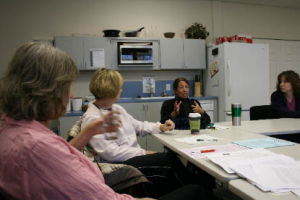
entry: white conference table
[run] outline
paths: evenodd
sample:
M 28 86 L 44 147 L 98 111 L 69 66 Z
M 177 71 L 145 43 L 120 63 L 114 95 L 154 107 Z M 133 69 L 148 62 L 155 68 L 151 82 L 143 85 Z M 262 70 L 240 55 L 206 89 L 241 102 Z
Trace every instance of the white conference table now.
M 288 134 L 299 133 L 300 133 L 300 119 L 290 118 L 280 118 L 282 119 L 262 120 L 242 121 L 240 126 L 236 126 L 232 128 L 234 129 L 241 130 L 245 130 L 250 132 L 255 133 L 266 135 Z M 232 122 L 220 122 L 219 125 L 230 126 L 232 127 Z
M 275 194 L 263 192 L 248 182 L 241 179 L 236 175 L 229 174 L 206 158 L 195 159 L 179 150 L 179 149 L 206 146 L 227 144 L 232 143 L 232 141 L 247 139 L 263 138 L 270 137 L 265 135 L 296 133 L 300 133 L 300 119 L 283 119 L 243 121 L 242 122 L 241 126 L 232 126 L 230 122 L 225 122 L 217 123 L 215 124 L 229 127 L 229 129 L 221 130 L 212 130 L 210 129 L 200 130 L 200 134 L 206 134 L 213 137 L 222 138 L 219 140 L 205 143 L 195 144 L 189 144 L 177 141 L 174 139 L 185 137 L 192 136 L 188 130 L 176 130 L 159 134 L 151 135 L 164 145 L 201 169 L 205 171 L 218 180 L 228 185 L 228 189 L 244 199 L 262 199 L 260 198 L 256 198 L 266 195 L 263 199 L 291 199 L 293 198 L 300 199 L 300 198 L 291 193 L 287 193 L 279 198 Z M 296 145 L 273 148 L 269 148 L 270 151 L 283 154 L 292 157 L 297 160 L 300 160 L 300 144 L 294 144 Z
M 255 186 L 251 184 L 247 181 L 243 179 L 235 179 L 237 180 L 233 180 L 229 181 L 228 188 L 229 190 L 238 196 L 243 199 L 248 199 L 267 200 L 299 200 L 300 196 L 298 196 L 290 192 L 284 193 L 280 193 L 264 192 L 259 189 Z

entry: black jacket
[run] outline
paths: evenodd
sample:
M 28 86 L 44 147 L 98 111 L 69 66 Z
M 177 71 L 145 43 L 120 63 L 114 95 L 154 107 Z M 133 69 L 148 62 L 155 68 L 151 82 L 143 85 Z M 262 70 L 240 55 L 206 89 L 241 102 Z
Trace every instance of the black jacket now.
M 188 115 L 193 112 L 192 108 L 192 104 L 193 106 L 195 100 L 201 107 L 201 105 L 197 100 L 186 98 L 188 99 L 184 99 L 177 97 L 176 98 L 168 100 L 164 102 L 161 108 L 161 121 L 159 122 L 163 123 L 167 120 L 170 119 L 174 121 L 175 125 L 175 129 L 187 129 L 191 128 L 189 126 Z M 201 116 L 201 129 L 205 129 L 207 126 L 211 121 L 211 120 L 209 116 L 206 112 Z M 171 118 L 171 113 L 172 113 L 174 109 L 174 105 L 175 101 L 182 101 L 181 105 L 180 106 L 180 111 L 178 116 L 174 119 Z
M 271 96 L 271 103 L 273 111 L 276 117 L 281 118 L 300 118 L 300 98 L 299 94 L 297 97 L 295 94 L 295 99 L 296 109 L 297 110 L 293 111 L 288 110 L 287 103 L 287 101 L 283 93 L 282 92 L 277 90 L 278 91 L 273 92 Z

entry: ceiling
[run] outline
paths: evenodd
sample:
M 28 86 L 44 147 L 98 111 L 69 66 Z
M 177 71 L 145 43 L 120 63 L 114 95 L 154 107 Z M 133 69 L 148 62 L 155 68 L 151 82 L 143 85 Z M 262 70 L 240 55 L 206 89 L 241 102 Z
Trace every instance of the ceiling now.
M 272 6 L 288 8 L 293 8 L 300 9 L 300 0 L 219 0 L 217 1 L 232 3 L 252 4 L 259 5 Z M 215 0 L 211 0 L 213 1 Z

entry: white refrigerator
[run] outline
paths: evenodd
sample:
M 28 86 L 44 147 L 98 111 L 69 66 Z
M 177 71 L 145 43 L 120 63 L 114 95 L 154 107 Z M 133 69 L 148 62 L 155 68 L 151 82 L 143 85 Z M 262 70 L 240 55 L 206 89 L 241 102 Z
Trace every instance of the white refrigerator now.
M 214 45 L 207 48 L 208 66 L 204 73 L 204 92 L 206 96 L 218 96 L 218 121 L 231 121 L 231 103 L 241 103 L 242 107 L 242 120 L 250 120 L 249 110 L 251 106 L 258 105 L 265 105 L 270 103 L 269 84 L 269 48 L 268 44 L 230 43 L 226 42 L 219 45 Z

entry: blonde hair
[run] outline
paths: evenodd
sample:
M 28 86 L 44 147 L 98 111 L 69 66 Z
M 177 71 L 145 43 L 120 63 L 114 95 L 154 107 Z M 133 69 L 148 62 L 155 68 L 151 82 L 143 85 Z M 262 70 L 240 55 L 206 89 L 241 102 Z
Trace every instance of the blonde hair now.
M 118 94 L 123 84 L 123 79 L 120 73 L 116 71 L 104 68 L 100 68 L 102 69 L 99 69 L 94 73 L 89 85 L 90 92 L 94 95 L 97 100 L 101 100 L 111 98 L 115 98 Z
M 19 47 L 14 54 L 9 64 L 3 77 L 0 81 L 0 109 L 8 116 L 16 120 L 31 120 L 44 121 L 61 116 L 65 113 L 66 107 L 63 103 L 64 99 L 69 92 L 71 84 L 77 77 L 79 72 L 72 58 L 62 51 L 45 43 L 35 42 L 28 42 Z

